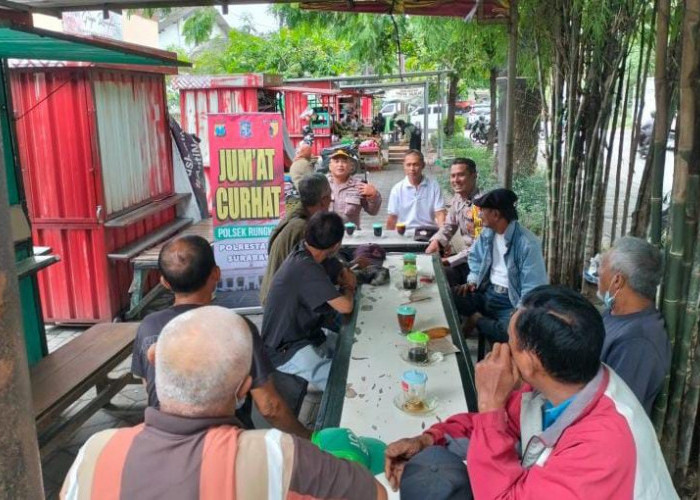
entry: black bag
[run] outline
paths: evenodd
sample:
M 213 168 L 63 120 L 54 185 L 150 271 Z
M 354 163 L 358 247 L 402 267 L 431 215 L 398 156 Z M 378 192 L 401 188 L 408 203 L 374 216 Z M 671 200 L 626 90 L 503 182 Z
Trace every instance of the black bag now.
M 426 242 L 430 241 L 431 238 L 438 232 L 439 228 L 435 226 L 425 225 L 427 226 L 420 226 L 415 230 L 414 239 L 415 241 Z

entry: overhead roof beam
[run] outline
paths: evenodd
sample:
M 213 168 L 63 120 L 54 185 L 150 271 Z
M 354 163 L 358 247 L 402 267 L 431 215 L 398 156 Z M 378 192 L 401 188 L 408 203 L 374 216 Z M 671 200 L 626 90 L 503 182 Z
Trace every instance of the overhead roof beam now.
M 365 81 L 377 81 L 393 79 L 428 77 L 448 74 L 452 72 L 451 70 L 442 70 L 438 71 L 432 71 L 405 73 L 401 74 L 383 75 L 367 75 L 345 76 L 334 76 L 311 78 L 300 78 L 286 79 L 284 83 L 306 83 L 327 81 L 336 82 Z

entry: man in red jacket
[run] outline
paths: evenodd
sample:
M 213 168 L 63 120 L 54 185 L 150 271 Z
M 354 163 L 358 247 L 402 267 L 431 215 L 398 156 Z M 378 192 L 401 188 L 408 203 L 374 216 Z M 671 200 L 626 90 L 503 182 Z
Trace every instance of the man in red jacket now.
M 520 499 L 551 498 L 556 500 L 579 498 L 678 499 L 650 421 L 634 394 L 612 370 L 599 362 L 605 331 L 600 314 L 583 296 L 569 289 L 543 285 L 528 293 L 509 322 L 509 344 L 495 344 L 493 350 L 476 368 L 479 413 L 459 414 L 426 430 L 422 435 L 394 442 L 386 450 L 386 474 L 393 488 L 401 487 L 401 499 L 422 498 L 440 499 L 454 498 L 470 485 L 475 499 Z M 446 457 L 461 444 L 463 450 L 467 438 L 466 467 L 462 468 L 462 482 L 456 481 L 454 461 Z

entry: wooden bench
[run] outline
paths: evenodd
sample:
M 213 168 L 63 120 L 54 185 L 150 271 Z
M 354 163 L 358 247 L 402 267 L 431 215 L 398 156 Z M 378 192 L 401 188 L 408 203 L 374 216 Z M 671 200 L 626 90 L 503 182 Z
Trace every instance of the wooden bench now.
M 171 237 L 192 223 L 192 219 L 186 218 L 176 219 L 171 222 L 160 227 L 142 238 L 115 251 L 108 253 L 108 258 L 112 260 L 130 260 L 145 250 Z
M 131 259 L 134 272 L 132 282 L 129 291 L 131 295 L 130 309 L 126 312 L 124 316 L 126 320 L 130 320 L 138 316 L 149 303 L 162 292 L 163 288 L 160 284 L 156 285 L 149 293 L 144 296 L 144 286 L 147 276 L 150 271 L 158 269 L 158 259 L 161 249 L 169 239 L 161 242 L 144 250 Z M 211 217 L 200 221 L 187 227 L 181 232 L 170 237 L 172 238 L 190 235 L 196 235 L 202 237 L 211 243 L 214 241 L 213 232 L 213 223 Z
M 42 458 L 46 456 L 70 438 L 89 417 L 103 407 L 128 383 L 135 382 L 129 371 L 116 378 L 110 378 L 108 374 L 131 354 L 138 323 L 106 323 L 93 326 L 77 337 L 44 358 L 30 369 L 33 405 Z M 70 406 L 81 398 L 91 387 L 96 387 L 96 396 L 67 420 L 60 418 L 62 413 Z

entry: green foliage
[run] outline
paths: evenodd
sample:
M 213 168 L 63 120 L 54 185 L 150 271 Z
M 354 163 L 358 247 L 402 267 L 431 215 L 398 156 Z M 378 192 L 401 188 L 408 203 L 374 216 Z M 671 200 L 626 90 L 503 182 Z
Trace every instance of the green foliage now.
M 438 181 L 446 192 L 450 192 L 449 179 L 449 165 L 454 158 L 465 157 L 473 159 L 477 165 L 480 189 L 484 192 L 499 187 L 497 176 L 493 169 L 494 157 L 485 147 L 472 145 L 469 140 L 465 138 L 460 134 L 455 134 L 455 136 L 445 141 L 443 157 L 439 163 L 444 167 L 436 176 Z M 547 184 L 545 172 L 538 171 L 530 176 L 518 175 L 514 176 L 513 190 L 518 196 L 518 210 L 520 222 L 537 235 L 541 237 L 544 229 L 547 200 Z
M 182 33 L 186 42 L 191 45 L 199 45 L 209 40 L 216 20 L 217 12 L 214 7 L 196 9 L 192 15 L 185 20 L 182 29 Z
M 331 75 L 347 72 L 351 73 L 359 70 L 359 63 L 349 55 L 350 43 L 341 41 L 325 35 L 322 31 L 301 27 L 293 29 L 284 27 L 278 32 L 261 36 L 238 30 L 230 30 L 228 39 L 197 55 L 194 62 L 194 72 L 200 74 L 263 72 L 279 74 L 286 78 Z

